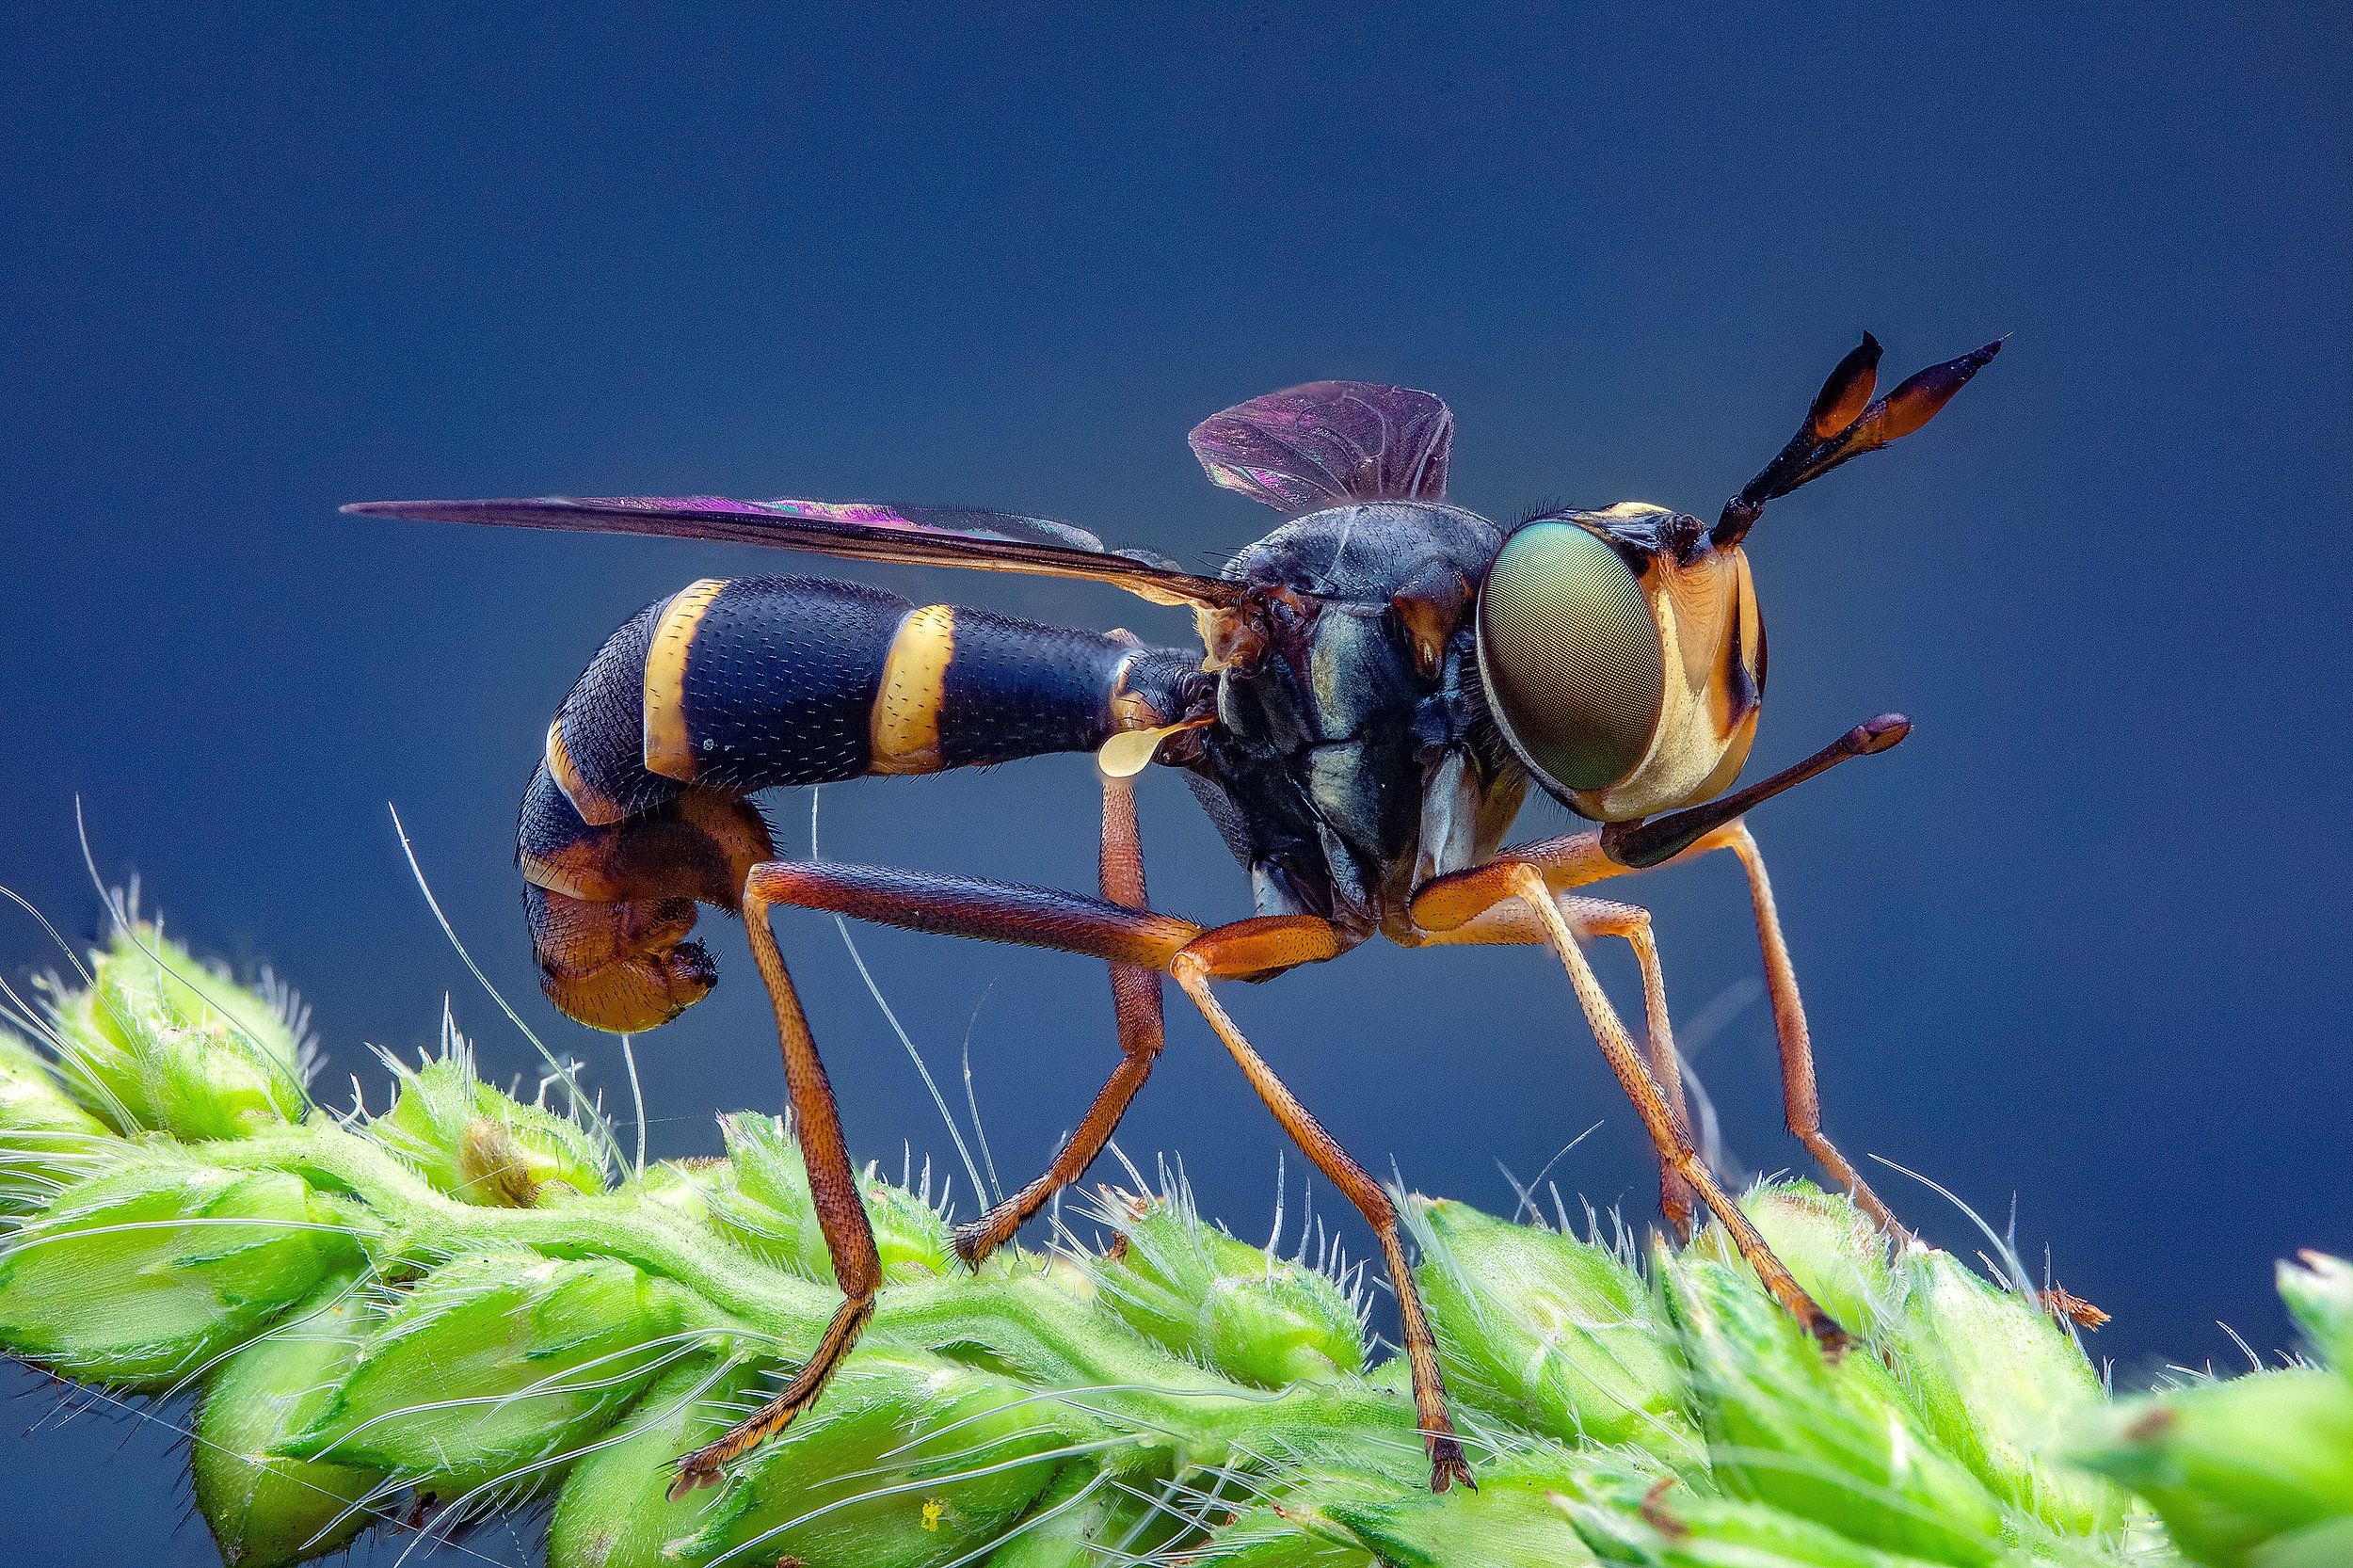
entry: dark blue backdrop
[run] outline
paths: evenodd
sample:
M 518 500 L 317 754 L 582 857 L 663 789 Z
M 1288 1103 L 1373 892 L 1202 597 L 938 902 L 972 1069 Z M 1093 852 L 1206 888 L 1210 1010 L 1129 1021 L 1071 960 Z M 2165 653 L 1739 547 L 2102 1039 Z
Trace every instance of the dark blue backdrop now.
M 0 442 L 9 500 L 0 577 L 0 879 L 84 930 L 95 910 L 72 837 L 77 792 L 106 875 L 136 872 L 179 929 L 305 985 L 340 1074 L 429 1039 L 445 991 L 502 1073 L 530 1060 L 432 928 L 386 819 L 397 802 L 456 924 L 536 1025 L 619 1081 L 613 1044 L 556 1019 L 535 992 L 509 865 L 511 811 L 552 708 L 600 639 L 636 606 L 697 576 L 779 567 L 739 551 L 340 520 L 337 502 L 379 496 L 710 491 L 970 500 L 1035 509 L 1195 559 L 1245 541 L 1272 516 L 1206 485 L 1181 444 L 1191 423 L 1238 397 L 1319 376 L 1393 379 L 1442 392 L 1458 411 L 1457 495 L 1506 517 L 1540 497 L 1712 506 L 1779 445 L 1827 367 L 1868 326 L 1902 371 L 2010 331 L 2010 350 L 1929 434 L 1775 508 L 1753 542 L 1775 656 L 1760 762 L 1780 763 L 1881 708 L 1915 715 L 1914 740 L 1761 813 L 1814 1019 L 1833 1129 L 1951 1185 L 2118 1318 L 2098 1341 L 2124 1378 L 2233 1352 L 2213 1320 L 2282 1345 L 2267 1266 L 2297 1244 L 2350 1247 L 2345 827 L 2348 139 L 2342 8 L 2021 9 L 1988 17 L 1474 5 L 1418 19 L 1189 6 L 1182 21 L 877 6 L 854 21 L 688 6 L 507 16 L 482 5 L 319 12 L 10 5 L 0 41 Z M 1579 1128 L 1606 1124 L 1555 1171 L 1563 1188 L 1647 1212 L 1649 1159 L 1552 966 L 1536 953 L 1375 950 L 1234 998 L 1239 1016 L 1347 1144 L 1415 1184 L 1495 1205 Z M 1079 961 L 874 933 L 863 950 L 920 1045 L 950 1074 L 965 1032 L 998 1160 L 1027 1175 L 1080 1110 L 1111 1049 L 1102 976 Z M 1085 887 L 1095 785 L 1082 759 L 827 793 L 830 853 Z M 200 1528 L 165 1540 L 181 1495 L 165 1433 L 86 1422 L 20 1439 L 46 1395 L 0 1435 L 0 1512 L 12 1562 L 209 1560 Z M 1683 1016 L 1729 1019 L 1694 1046 L 1742 1168 L 1790 1163 L 1737 870 L 1727 862 L 1647 881 Z M 1279 1137 L 1196 1021 L 1173 1018 L 1173 1050 L 1123 1142 L 1183 1153 L 1208 1207 L 1247 1229 L 1269 1220 Z M 738 936 L 721 926 L 718 996 L 643 1046 L 656 1151 L 708 1151 L 712 1110 L 779 1101 L 775 1048 Z M 825 921 L 783 921 L 861 1153 L 946 1152 L 945 1134 Z M 1197 916 L 1241 913 L 1246 889 L 1174 778 L 1144 790 L 1158 899 Z M 894 588 L 1094 624 L 1182 625 L 1109 592 L 899 571 Z M 1975 1244 L 1953 1208 L 1892 1173 L 1880 1185 L 1938 1242 Z M 49 957 L 25 921 L 7 922 L 0 959 L 15 974 Z

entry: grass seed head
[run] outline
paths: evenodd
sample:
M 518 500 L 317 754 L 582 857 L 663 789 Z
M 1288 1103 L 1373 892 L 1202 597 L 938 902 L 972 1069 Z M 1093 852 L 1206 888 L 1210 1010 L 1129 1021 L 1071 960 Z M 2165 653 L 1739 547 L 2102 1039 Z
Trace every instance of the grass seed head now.
M 1551 1500 L 1575 1526 L 1587 1545 L 1604 1562 L 1655 1568 L 1929 1568 L 1927 1561 L 1858 1543 L 1823 1524 L 1748 1499 L 1714 1493 L 1705 1486 L 1670 1478 L 1635 1476 L 1604 1480 L 1575 1494 L 1555 1494 Z
M 1740 1206 L 1802 1288 L 1842 1325 L 1867 1337 L 1892 1315 L 1904 1288 L 1887 1240 L 1871 1219 L 1844 1196 L 1826 1193 L 1811 1181 L 1785 1179 L 1760 1185 L 1743 1196 Z M 1699 1244 L 1711 1255 L 1731 1262 L 1737 1256 L 1721 1227 L 1711 1224 Z
M 415 1067 L 394 1063 L 397 1082 L 392 1109 L 368 1124 L 376 1137 L 440 1190 L 465 1202 L 490 1207 L 534 1207 L 549 1184 L 559 1183 L 579 1193 L 602 1191 L 606 1173 L 598 1141 L 580 1123 L 542 1106 L 521 1102 L 477 1079 L 469 1051 L 456 1048 Z
M 2102 1383 L 2072 1334 L 2041 1304 L 1989 1283 L 1947 1253 L 1916 1247 L 1905 1259 L 1906 1292 L 1892 1336 L 1893 1366 L 1934 1437 L 1971 1466 L 1996 1494 L 2060 1529 L 2079 1535 L 2112 1536 L 2123 1524 L 2124 1497 L 2093 1476 L 2050 1463 L 2050 1453 L 2064 1431 L 2084 1413 L 2105 1402 Z
M 37 1207 L 84 1171 L 91 1156 L 103 1153 L 108 1128 L 73 1101 L 32 1047 L 0 1029 L 0 1218 Z
M 2279 1291 L 2319 1361 L 2353 1380 L 2353 1262 L 2308 1249 L 2295 1260 L 2281 1263 L 2277 1274 Z
M 369 1468 L 284 1458 L 278 1446 L 309 1423 L 352 1369 L 361 1346 L 366 1300 L 354 1275 L 338 1275 L 292 1311 L 277 1328 L 235 1352 L 214 1371 L 206 1388 L 190 1456 L 196 1501 L 229 1568 L 284 1568 L 342 1548 L 375 1520 L 364 1502 L 384 1478 Z
M 673 1550 L 685 1561 L 766 1564 L 791 1559 L 827 1568 L 917 1568 L 952 1561 L 1006 1533 L 1053 1483 L 1064 1464 L 1120 1444 L 1119 1434 L 1081 1410 L 988 1371 L 936 1358 L 874 1348 L 853 1353 L 818 1403 L 742 1461 L 727 1485 L 694 1515 L 697 1528 Z
M 249 1336 L 290 1304 L 311 1293 L 329 1272 L 355 1264 L 358 1249 L 300 1176 L 281 1171 L 232 1172 L 207 1167 L 169 1147 L 125 1144 L 102 1167 L 67 1187 L 12 1234 L 0 1256 L 0 1344 L 87 1381 L 159 1390 Z
M 1994 1561 L 2001 1552 L 2007 1522 L 1998 1501 L 1964 1465 L 1939 1447 L 1902 1399 L 1890 1372 L 1869 1350 L 1857 1347 L 1833 1363 L 1801 1327 L 1735 1267 L 1688 1255 L 1663 1264 L 1670 1306 L 1690 1366 L 1709 1441 L 1714 1473 L 1728 1490 L 1823 1523 L 1865 1545 L 1972 1568 Z
M 1424 1200 L 1417 1223 L 1425 1257 L 1416 1275 L 1436 1329 L 1447 1376 L 1462 1396 L 1531 1431 L 1563 1442 L 1631 1443 L 1664 1453 L 1691 1452 L 1696 1433 L 1682 1411 L 1689 1389 L 1675 1341 L 1652 1293 L 1635 1269 L 1614 1250 L 1569 1236 L 1507 1222 L 1456 1202 Z
M 50 1020 L 57 1040 L 59 1075 L 83 1106 L 120 1133 L 158 1130 L 185 1141 L 231 1138 L 300 1119 L 310 1106 L 302 1082 L 299 1040 L 264 998 L 200 967 L 183 949 L 146 927 L 133 927 L 91 954 L 92 985 L 56 1000 Z
M 705 1190 L 711 1221 L 722 1234 L 772 1265 L 830 1285 L 834 1279 L 830 1256 L 809 1188 L 804 1157 L 796 1140 L 773 1117 L 740 1112 L 721 1118 L 728 1160 L 727 1165 L 696 1173 L 696 1182 Z M 870 1170 L 859 1182 L 886 1279 L 942 1275 L 958 1270 L 946 1220 L 919 1195 L 876 1177 Z
M 681 1293 L 677 1287 L 613 1258 L 557 1259 L 518 1250 L 478 1254 L 455 1259 L 394 1297 L 376 1322 L 351 1370 L 307 1425 L 280 1446 L 287 1456 L 373 1467 L 430 1485 L 444 1500 L 496 1480 L 532 1471 L 608 1425 L 642 1392 L 664 1360 L 680 1354 Z
M 1097 1300 L 1137 1331 L 1170 1350 L 1255 1387 L 1274 1388 L 1361 1372 L 1367 1360 L 1362 1326 L 1349 1296 L 1332 1277 L 1299 1261 L 1278 1258 L 1206 1223 L 1184 1193 L 1156 1199 L 1104 1192 L 1096 1201 L 1096 1217 L 1118 1233 L 1123 1242 L 1088 1265 Z
M 403 1071 L 393 1109 L 375 1121 L 305 1113 L 298 1029 L 144 929 L 99 952 L 89 990 L 56 993 L 44 1028 L 58 1060 L 0 1039 L 0 1348 L 70 1376 L 158 1393 L 201 1384 L 197 1500 L 232 1563 L 275 1568 L 332 1552 L 408 1495 L 445 1528 L 555 1490 L 550 1568 L 1456 1568 L 1596 1563 L 1641 1568 L 2340 1568 L 2353 1560 L 2353 1267 L 2311 1254 L 2280 1285 L 2324 1365 L 2200 1384 L 2114 1409 L 2073 1339 L 2033 1304 L 1919 1246 L 1894 1253 L 1847 1201 L 1796 1182 L 1753 1192 L 1746 1207 L 1802 1284 L 1862 1336 L 1832 1361 L 1712 1232 L 1644 1278 L 1624 1254 L 1442 1202 L 1408 1204 L 1459 1425 L 1481 1484 L 1433 1496 L 1400 1358 L 1369 1367 L 1357 1296 L 1319 1268 L 1277 1258 L 1203 1222 L 1178 1179 L 1159 1198 L 1107 1195 L 1096 1214 L 1120 1240 L 1098 1256 L 1071 1241 L 1048 1270 L 1017 1248 L 968 1275 L 927 1193 L 863 1177 L 887 1282 L 868 1334 L 815 1406 L 741 1459 L 725 1486 L 668 1500 L 673 1464 L 761 1401 L 812 1343 L 835 1304 L 800 1151 L 773 1117 L 727 1117 L 728 1158 L 656 1165 L 607 1192 L 608 1130 L 488 1089 L 450 1024 L 442 1060 Z M 2118 1496 L 2089 1471 L 2139 1494 L 2123 1533 Z
M 2218 1568 L 2265 1568 L 2289 1560 L 2297 1535 L 2341 1531 L 2353 1516 L 2353 1383 L 2323 1368 L 2295 1368 L 2198 1383 L 2096 1413 L 2073 1450 L 2076 1458 L 2136 1492 L 2161 1515 L 2176 1545 L 2199 1561 Z

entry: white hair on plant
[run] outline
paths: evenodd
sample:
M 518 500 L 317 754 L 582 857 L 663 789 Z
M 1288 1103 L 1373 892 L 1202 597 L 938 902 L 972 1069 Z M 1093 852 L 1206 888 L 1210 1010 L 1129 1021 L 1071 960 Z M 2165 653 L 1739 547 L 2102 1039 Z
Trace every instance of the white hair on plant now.
M 394 1081 L 392 1106 L 304 1116 L 275 1109 L 213 1135 L 69 1131 L 105 1094 L 35 1027 L 39 1054 L 0 1058 L 63 1122 L 0 1122 L 0 1338 L 38 1331 L 46 1366 L 95 1377 L 129 1366 L 161 1402 L 216 1391 L 268 1352 L 318 1344 L 268 1396 L 308 1413 L 272 1440 L 289 1558 L 336 1546 L 362 1523 L 407 1534 L 403 1555 L 492 1520 L 518 1533 L 550 1508 L 560 1545 L 640 1523 L 680 1568 L 765 1564 L 804 1527 L 830 1530 L 826 1568 L 863 1568 L 867 1537 L 931 1568 L 986 1564 L 1031 1540 L 1134 1567 L 1254 1560 L 1296 1540 L 1412 1568 L 1459 1561 L 1513 1496 L 1566 1499 L 1511 1516 L 1556 1561 L 1714 1529 L 1833 1531 L 1852 1549 L 2002 1558 L 2007 1568 L 2078 1568 L 2170 1549 L 2017 1414 L 2071 1409 L 2099 1430 L 2086 1462 L 2140 1486 L 2197 1556 L 2197 1513 L 2166 1487 L 2183 1443 L 2206 1465 L 2259 1447 L 2311 1400 L 2353 1397 L 2328 1363 L 2179 1387 L 2161 1405 L 2108 1410 L 2105 1384 L 2033 1297 L 2014 1241 L 1977 1217 L 1999 1287 L 1922 1243 L 1891 1251 L 1842 1196 L 1770 1181 L 1742 1198 L 1863 1341 L 1833 1365 L 1708 1232 L 1683 1251 L 1641 1245 L 1623 1212 L 1573 1211 L 1545 1166 L 1513 1189 L 1513 1222 L 1399 1192 L 1466 1445 L 1490 1489 L 1430 1495 L 1421 1441 L 1390 1370 L 1361 1375 L 1369 1274 L 1280 1167 L 1264 1246 L 1205 1218 L 1180 1156 L 1160 1156 L 1150 1179 L 1113 1144 L 1130 1186 L 1074 1192 L 1043 1253 L 1013 1244 L 968 1278 L 937 1240 L 948 1194 L 906 1144 L 895 1186 L 865 1168 L 869 1207 L 904 1244 L 865 1341 L 814 1411 L 745 1457 L 717 1498 L 665 1499 L 666 1466 L 801 1362 L 833 1304 L 778 1119 L 743 1115 L 725 1124 L 734 1163 L 625 1160 L 568 1061 L 509 1095 L 484 1083 L 446 997 L 436 1049 L 379 1054 Z M 125 1303 L 155 1259 L 216 1272 L 227 1316 L 183 1296 L 160 1305 L 135 1360 L 98 1337 L 86 1301 Z M 293 1009 L 203 968 L 202 1011 L 301 1028 Z M 497 1160 L 537 1147 L 541 1176 L 491 1189 L 459 1158 L 477 1121 Z M 1599 1403 L 1529 1397 L 1574 1349 Z M 770 1239 L 729 1220 L 751 1171 L 766 1175 Z M 155 927 L 105 962 L 194 964 Z M 2298 1313 L 2353 1312 L 2353 1290 L 2316 1270 Z M 248 1265 L 208 1235 L 283 1248 L 307 1234 L 318 1246 Z M 893 1413 L 899 1428 L 859 1429 L 859 1380 Z M 229 1544 L 252 1523 L 207 1496 L 207 1519 Z M 301 1481 L 303 1463 L 344 1465 L 342 1491 Z M 1555 1229 L 1517 1224 L 1548 1192 Z M 72 1278 L 37 1266 L 71 1242 Z M 2206 1398 L 2237 1400 L 2246 1415 L 2207 1415 Z M 121 1403 L 104 1391 L 54 1416 Z M 227 1030 L 191 1038 L 233 1056 Z M 88 1001 L 61 980 L 50 1001 Z

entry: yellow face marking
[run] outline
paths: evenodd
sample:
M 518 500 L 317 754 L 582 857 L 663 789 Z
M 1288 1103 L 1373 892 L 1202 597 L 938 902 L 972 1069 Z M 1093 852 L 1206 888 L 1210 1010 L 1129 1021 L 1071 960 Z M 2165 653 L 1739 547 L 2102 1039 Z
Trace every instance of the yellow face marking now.
M 1577 809 L 1601 821 L 1627 820 L 1702 801 L 1721 792 L 1737 774 L 1754 734 L 1755 707 L 1734 712 L 1726 681 L 1736 625 L 1740 631 L 1744 662 L 1754 659 L 1754 641 L 1747 634 L 1758 625 L 1749 601 L 1745 557 L 1736 551 L 1710 552 L 1688 567 L 1654 557 L 1640 580 L 1665 649 L 1666 679 L 1660 718 L 1646 754 L 1627 776 L 1603 789 L 1575 794 Z
M 654 774 L 690 783 L 696 776 L 695 760 L 684 711 L 683 692 L 689 651 L 700 621 L 727 581 L 708 579 L 696 582 L 674 597 L 657 621 L 647 657 L 643 686 L 645 766 Z
M 606 825 L 620 820 L 627 813 L 615 802 L 589 785 L 579 774 L 570 758 L 562 732 L 562 713 L 551 722 L 546 737 L 545 760 L 551 776 L 584 821 L 593 825 Z
M 953 654 L 953 606 L 931 605 L 912 610 L 901 623 L 888 653 L 880 690 L 869 718 L 872 773 L 883 775 L 921 774 L 941 768 L 939 724 L 947 669 Z

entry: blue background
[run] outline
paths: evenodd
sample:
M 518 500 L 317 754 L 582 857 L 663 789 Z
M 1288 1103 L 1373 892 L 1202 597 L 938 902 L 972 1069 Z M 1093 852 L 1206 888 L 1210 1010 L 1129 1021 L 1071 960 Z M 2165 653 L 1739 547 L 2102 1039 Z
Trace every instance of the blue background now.
M 1181 438 L 1225 403 L 1319 376 L 1391 379 L 1441 392 L 1459 416 L 1455 496 L 1507 520 L 1535 500 L 1654 499 L 1705 513 L 1779 447 L 1826 370 L 1867 326 L 1897 375 L 2008 331 L 2009 350 L 1928 433 L 1774 507 L 1752 541 L 1774 655 L 1759 763 L 1777 766 L 1882 708 L 1916 717 L 1913 741 L 1759 813 L 1812 1014 L 1832 1130 L 1950 1185 L 2118 1320 L 2095 1341 L 2125 1383 L 2234 1352 L 2217 1317 L 2266 1351 L 2289 1341 L 2267 1269 L 2297 1244 L 2349 1249 L 2346 711 L 2348 28 L 2341 7 L 1720 12 L 1478 4 L 1409 22 L 1360 9 L 1187 7 L 1185 21 L 884 6 L 835 20 L 686 6 L 510 15 L 491 7 L 8 8 L 0 33 L 0 878 L 78 931 L 96 925 L 72 816 L 81 796 L 97 860 L 216 953 L 272 962 L 312 998 L 334 1075 L 383 1080 L 361 1047 L 427 1044 L 446 992 L 502 1075 L 532 1061 L 431 925 L 390 831 L 396 802 L 452 918 L 505 994 L 617 1091 L 617 1052 L 539 1000 L 517 913 L 510 822 L 551 709 L 612 627 L 692 578 L 789 567 L 742 551 L 339 519 L 336 503 L 372 497 L 694 491 L 969 501 L 1037 510 L 1198 561 L 1242 544 L 1273 517 L 1203 482 Z M 1385 946 L 1232 998 L 1238 1016 L 1348 1146 L 1415 1185 L 1497 1205 L 1577 1131 L 1604 1125 L 1553 1171 L 1564 1191 L 1649 1213 L 1650 1158 L 1550 962 L 1525 951 L 1407 953 Z M 965 1032 L 991 1143 L 1009 1181 L 1038 1166 L 1111 1061 L 1102 976 L 1078 960 L 869 931 L 860 945 L 918 1041 L 950 1080 Z M 12 1370 L 20 1415 L 0 1436 L 0 1513 L 12 1562 L 211 1560 L 161 1429 L 89 1419 L 24 1435 L 51 1396 Z M 1092 876 L 1092 771 L 1067 759 L 825 792 L 829 854 L 1083 887 Z M 1727 860 L 1626 885 L 1657 911 L 1672 989 L 1739 1173 L 1792 1164 L 1737 872 Z M 1207 1207 L 1251 1233 L 1270 1223 L 1279 1136 L 1198 1020 L 1172 1016 L 1172 1049 L 1122 1143 L 1182 1153 Z M 656 1153 L 709 1152 L 714 1109 L 780 1102 L 774 1045 L 739 935 L 714 921 L 725 983 L 712 1000 L 641 1045 Z M 826 920 L 781 922 L 863 1155 L 949 1154 L 947 1137 Z M 1157 901 L 1202 919 L 1245 913 L 1246 888 L 1173 776 L 1143 791 Z M 1182 621 L 1105 590 L 900 570 L 868 575 L 903 592 L 1176 637 Z M 1977 1244 L 1943 1199 L 1888 1172 L 1878 1184 L 1936 1242 Z M 10 916 L 0 960 L 17 975 L 53 955 Z M 786 842 L 805 843 L 806 796 L 777 803 Z

